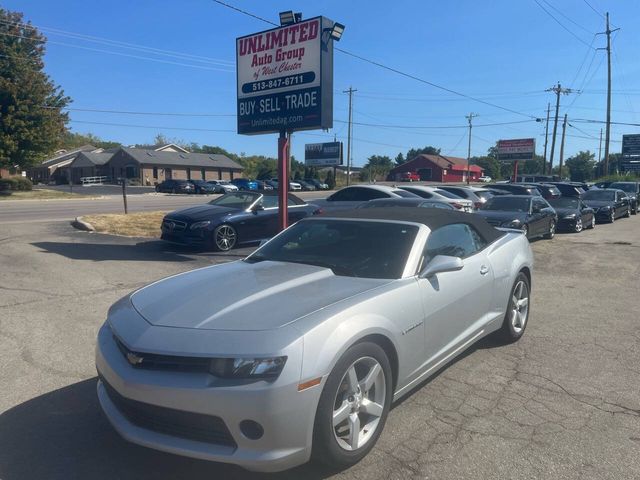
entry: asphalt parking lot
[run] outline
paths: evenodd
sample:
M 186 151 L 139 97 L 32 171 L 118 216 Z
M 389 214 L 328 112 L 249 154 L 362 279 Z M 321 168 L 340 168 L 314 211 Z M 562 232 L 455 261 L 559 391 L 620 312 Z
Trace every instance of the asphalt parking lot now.
M 416 479 L 636 479 L 640 478 L 640 305 L 638 283 L 640 276 L 640 215 L 577 234 L 559 234 L 554 240 L 533 242 L 536 259 L 530 322 L 522 341 L 506 347 L 484 341 L 430 379 L 392 409 L 378 446 L 359 465 L 339 473 L 319 472 L 307 466 L 283 474 L 266 476 L 253 474 L 239 468 L 178 457 L 132 445 L 118 437 L 101 413 L 95 394 L 96 375 L 93 360 L 95 336 L 110 304 L 131 290 L 162 277 L 209 264 L 240 258 L 251 249 L 235 250 L 228 254 L 194 252 L 153 241 L 75 232 L 66 222 L 5 223 L 0 228 L 0 479 L 215 479 L 265 478 Z

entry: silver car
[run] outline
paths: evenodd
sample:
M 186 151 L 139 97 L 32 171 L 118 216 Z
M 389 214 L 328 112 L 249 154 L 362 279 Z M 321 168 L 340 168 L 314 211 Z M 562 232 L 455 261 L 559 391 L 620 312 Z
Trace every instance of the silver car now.
M 181 455 L 235 464 L 257 471 L 281 471 L 312 460 L 347 468 L 364 457 L 374 446 L 383 429 L 391 405 L 483 337 L 494 332 L 506 343 L 520 339 L 527 325 L 533 258 L 527 239 L 521 232 L 496 230 L 479 217 L 454 211 L 419 208 L 371 208 L 300 220 L 243 260 L 199 269 L 160 280 L 125 297 L 112 306 L 97 338 L 98 399 L 109 421 L 124 438 L 141 445 Z

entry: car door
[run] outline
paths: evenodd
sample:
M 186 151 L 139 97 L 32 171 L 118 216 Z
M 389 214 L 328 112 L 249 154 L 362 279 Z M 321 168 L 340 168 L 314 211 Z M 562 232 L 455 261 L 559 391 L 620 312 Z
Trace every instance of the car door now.
M 290 197 L 288 199 L 288 224 L 290 225 L 300 220 L 308 215 L 307 205 L 304 203 L 299 203 Z
M 245 233 L 244 237 L 241 241 L 255 241 L 273 237 L 278 231 L 278 211 L 279 199 L 277 195 L 264 195 L 259 202 L 250 213 L 248 213 L 242 223 Z
M 616 210 L 616 216 L 623 216 L 626 212 L 628 208 L 629 202 L 627 195 L 623 192 L 619 191 L 616 194 L 616 202 L 615 206 Z
M 545 211 L 546 203 L 543 199 L 534 197 L 532 200 L 532 206 L 531 210 L 532 214 L 532 219 L 530 225 L 530 233 L 534 236 L 538 236 L 548 232 L 549 226 L 549 212 Z
M 431 368 L 446 358 L 459 346 L 472 338 L 489 318 L 488 314 L 493 294 L 494 273 L 484 247 L 488 244 L 472 226 L 462 223 L 443 226 L 431 232 L 425 246 L 422 266 L 426 267 L 431 260 L 438 255 L 458 256 L 463 259 L 464 267 L 458 271 L 439 273 L 430 278 L 419 278 L 419 289 L 424 311 L 426 357 L 423 369 Z
M 582 200 L 578 200 L 578 208 L 580 212 L 581 217 L 583 226 L 587 226 L 592 224 L 594 214 L 593 210 L 588 207 Z

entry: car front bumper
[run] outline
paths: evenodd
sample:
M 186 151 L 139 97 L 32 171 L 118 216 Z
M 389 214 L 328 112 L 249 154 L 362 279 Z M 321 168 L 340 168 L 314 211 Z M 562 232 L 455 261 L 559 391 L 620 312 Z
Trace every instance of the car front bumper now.
M 310 457 L 314 417 L 320 392 L 319 386 L 298 393 L 300 369 L 297 365 L 285 375 L 288 367 L 275 382 L 261 381 L 224 386 L 216 385 L 214 376 L 204 373 L 150 370 L 132 367 L 119 349 L 108 326 L 103 326 L 99 332 L 96 350 L 96 365 L 99 376 L 97 391 L 100 404 L 110 423 L 127 440 L 147 447 L 175 454 L 206 460 L 235 464 L 250 470 L 268 472 L 282 471 L 307 462 Z M 157 419 L 157 411 L 173 414 L 198 416 L 204 419 L 219 418 L 233 441 L 195 441 L 184 423 L 171 426 L 164 413 Z M 244 420 L 254 420 L 264 428 L 264 435 L 256 440 L 249 439 L 241 432 L 240 423 Z M 139 415 L 133 416 L 122 404 L 123 400 L 138 405 Z M 202 430 L 204 422 L 194 427 Z

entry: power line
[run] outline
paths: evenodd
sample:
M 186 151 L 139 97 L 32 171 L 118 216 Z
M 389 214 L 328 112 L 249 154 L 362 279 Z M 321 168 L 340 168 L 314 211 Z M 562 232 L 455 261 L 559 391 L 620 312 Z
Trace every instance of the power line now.
M 586 28 L 580 24 L 579 24 L 565 14 L 553 5 L 546 0 L 542 0 L 545 4 L 554 10 L 563 17 L 570 22 L 579 28 L 588 33 L 594 36 L 594 32 L 591 31 Z
M 25 29 L 37 31 L 39 30 L 53 34 L 75 39 L 111 46 L 130 49 L 187 60 L 227 67 L 234 67 L 234 62 L 228 60 L 224 60 L 203 56 L 169 50 L 121 41 L 74 32 L 49 27 L 37 26 L 24 23 L 18 23 L 0 20 L 0 23 L 11 26 L 19 26 Z
M 522 116 L 535 119 L 536 117 L 504 107 L 500 105 L 485 101 L 480 99 L 457 91 L 434 83 L 416 76 L 367 58 L 340 48 L 334 47 L 335 50 L 347 55 L 378 67 L 405 77 L 461 97 L 470 100 Z M 220 0 L 212 0 L 214 2 L 274 26 L 279 26 L 273 22 L 244 10 L 239 9 Z
M 135 128 L 140 128 L 162 130 L 171 130 L 192 131 L 215 132 L 228 132 L 235 133 L 237 130 L 225 129 L 215 129 L 193 128 L 176 127 L 162 126 L 142 125 L 132 124 L 128 124 L 105 122 L 84 121 L 76 120 L 68 120 L 72 123 L 87 124 L 95 125 L 112 126 Z
M 155 112 L 133 111 L 108 110 L 104 109 L 74 108 L 68 107 L 64 107 L 63 110 L 85 112 L 99 113 L 120 114 L 132 115 L 165 116 L 194 117 L 236 117 L 236 114 L 223 114 L 201 113 L 189 113 L 167 112 Z M 47 108 L 54 108 L 52 107 L 44 107 Z
M 459 125 L 437 126 L 427 126 L 405 125 L 381 124 L 377 124 L 361 122 L 351 122 L 355 125 L 374 127 L 391 128 L 414 129 L 464 129 L 468 128 L 468 125 Z M 517 124 L 528 123 L 538 120 L 527 120 L 507 122 L 500 122 L 474 125 L 474 127 L 486 127 Z M 348 123 L 342 120 L 334 120 L 335 122 L 342 123 Z
M 533 0 L 540 8 L 566 31 L 579 41 L 585 45 L 590 46 L 588 47 L 592 48 L 590 45 L 576 34 L 562 23 L 537 0 Z
M 599 17 L 604 18 L 604 14 L 603 14 L 593 7 L 587 0 L 583 0 L 583 1 L 592 11 L 596 13 Z

